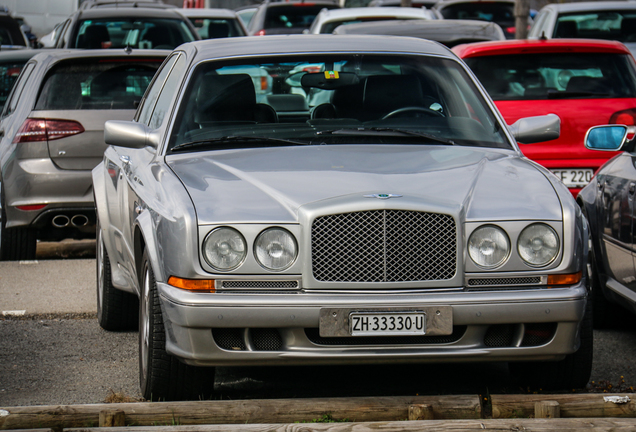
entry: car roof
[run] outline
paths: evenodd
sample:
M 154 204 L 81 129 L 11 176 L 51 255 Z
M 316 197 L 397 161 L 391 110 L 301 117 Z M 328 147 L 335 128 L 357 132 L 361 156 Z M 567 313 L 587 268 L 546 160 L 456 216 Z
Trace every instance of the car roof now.
M 137 7 L 160 8 L 176 8 L 176 6 L 170 4 L 166 4 L 158 0 L 88 0 L 81 3 L 80 9 L 112 7 L 116 8 L 121 7 Z
M 171 50 L 151 49 L 142 50 L 138 49 L 134 49 L 127 52 L 123 49 L 113 49 L 109 50 L 101 49 L 87 50 L 81 49 L 43 49 L 32 59 L 45 63 L 56 62 L 60 60 L 71 59 L 94 58 L 109 58 L 126 56 L 137 57 L 166 57 L 172 52 Z
M 358 7 L 354 8 L 325 9 L 320 12 L 322 19 L 326 20 L 338 18 L 372 17 L 398 16 L 409 17 L 429 17 L 429 13 L 426 9 L 418 8 L 388 7 Z
M 433 30 L 441 31 L 446 30 L 449 36 L 458 35 L 466 36 L 469 33 L 481 30 L 485 31 L 490 29 L 495 30 L 498 25 L 492 22 L 473 20 L 463 20 L 450 19 L 446 20 L 397 20 L 348 24 L 337 28 L 341 34 L 368 34 L 419 37 Z
M 196 51 L 195 62 L 213 58 L 289 54 L 366 52 L 371 53 L 393 53 L 398 52 L 420 54 L 430 54 L 440 56 L 453 57 L 449 50 L 437 43 L 418 38 L 365 35 L 273 35 L 261 37 L 225 38 L 192 42 L 182 45 L 181 48 L 192 52 Z
M 434 8 L 439 9 L 452 5 L 466 3 L 506 3 L 515 4 L 517 0 L 442 0 L 435 4 Z
M 636 2 L 628 1 L 595 1 L 589 2 L 561 3 L 548 4 L 545 8 L 553 8 L 559 12 L 576 12 L 587 11 L 610 10 L 623 10 L 636 9 Z
M 126 8 L 97 8 L 78 11 L 79 15 L 82 19 L 118 18 L 133 17 L 162 18 L 176 18 L 183 19 L 183 16 L 173 9 L 166 9 L 144 8 L 141 7 L 135 8 L 124 7 Z
M 236 18 L 237 16 L 236 12 L 232 10 L 219 8 L 180 8 L 175 10 L 187 17 L 204 18 Z
M 546 53 L 564 53 L 575 52 L 598 53 L 630 54 L 629 49 L 622 43 L 615 41 L 611 41 L 591 39 L 564 39 L 536 40 L 511 40 L 491 42 L 483 42 L 461 45 L 453 48 L 452 51 L 460 57 L 463 58 L 483 56 Z
M 269 2 L 265 2 L 256 6 L 260 7 L 264 7 L 268 8 L 273 7 L 298 6 L 300 7 L 305 6 L 334 6 L 339 7 L 339 3 L 335 1 L 323 0 L 321 1 L 313 1 L 305 3 L 304 1 L 291 1 Z
M 0 63 L 8 62 L 13 61 L 27 61 L 35 55 L 43 52 L 47 53 L 51 51 L 50 49 L 20 49 L 16 50 L 8 50 L 0 51 Z

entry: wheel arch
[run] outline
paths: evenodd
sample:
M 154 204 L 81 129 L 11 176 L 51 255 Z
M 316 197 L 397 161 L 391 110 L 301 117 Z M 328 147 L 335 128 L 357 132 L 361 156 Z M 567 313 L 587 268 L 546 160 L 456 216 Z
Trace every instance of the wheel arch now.
M 159 251 L 157 246 L 156 231 L 153 221 L 151 217 L 150 211 L 146 210 L 141 212 L 135 221 L 133 238 L 134 240 L 134 254 L 136 275 L 138 283 L 141 279 L 142 263 L 142 258 L 145 250 L 147 250 L 147 255 L 154 273 L 156 281 L 163 283 L 166 279 L 163 271 L 163 267 L 160 263 Z

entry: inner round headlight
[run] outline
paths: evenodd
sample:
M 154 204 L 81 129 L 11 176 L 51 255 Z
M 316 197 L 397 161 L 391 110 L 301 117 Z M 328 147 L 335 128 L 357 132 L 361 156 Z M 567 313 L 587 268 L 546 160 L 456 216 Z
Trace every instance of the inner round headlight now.
M 469 239 L 468 246 L 468 252 L 471 259 L 479 266 L 485 268 L 492 268 L 497 267 L 504 263 L 508 257 L 510 252 L 510 243 L 507 235 L 501 228 L 491 225 L 487 225 L 479 228 L 472 233 Z
M 521 257 L 528 265 L 536 267 L 545 266 L 555 259 L 559 251 L 559 239 L 556 233 L 550 226 L 541 223 L 538 223 L 527 226 L 521 233 L 518 240 L 518 250 Z
M 271 270 L 278 271 L 283 270 L 291 266 L 297 257 L 297 244 L 292 234 L 281 228 L 269 228 L 259 234 L 254 245 L 254 253 L 258 262 L 264 267 Z
M 243 237 L 239 232 L 232 228 L 226 227 L 221 227 L 215 229 L 208 234 L 203 243 L 203 255 L 208 264 L 217 270 L 226 271 L 237 268 L 243 261 L 246 255 L 246 243 Z

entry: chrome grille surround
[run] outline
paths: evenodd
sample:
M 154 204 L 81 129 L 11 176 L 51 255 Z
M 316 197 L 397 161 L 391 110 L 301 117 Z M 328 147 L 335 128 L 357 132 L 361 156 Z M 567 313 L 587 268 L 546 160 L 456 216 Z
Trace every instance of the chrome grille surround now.
M 457 227 L 453 217 L 446 214 L 404 210 L 384 209 L 335 214 L 317 217 L 312 224 L 311 237 L 312 269 L 315 280 L 323 282 L 405 282 L 448 280 L 453 278 L 457 271 Z

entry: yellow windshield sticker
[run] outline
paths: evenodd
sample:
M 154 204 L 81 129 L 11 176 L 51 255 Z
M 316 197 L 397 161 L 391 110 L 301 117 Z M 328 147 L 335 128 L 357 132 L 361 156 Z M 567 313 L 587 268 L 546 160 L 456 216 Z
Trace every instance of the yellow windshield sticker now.
M 338 71 L 325 71 L 324 74 L 326 79 L 339 79 L 339 75 Z

